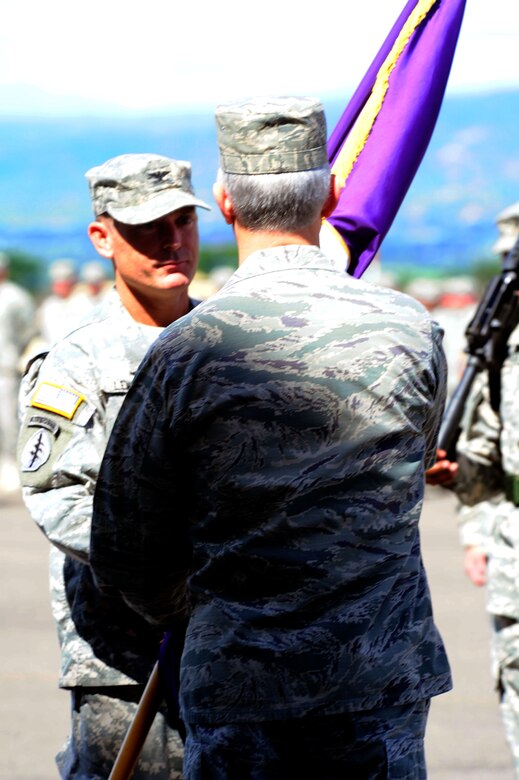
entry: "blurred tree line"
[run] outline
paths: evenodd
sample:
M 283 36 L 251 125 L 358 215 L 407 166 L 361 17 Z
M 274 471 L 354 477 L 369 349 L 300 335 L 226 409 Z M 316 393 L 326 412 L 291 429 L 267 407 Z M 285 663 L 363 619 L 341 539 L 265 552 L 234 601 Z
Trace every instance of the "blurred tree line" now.
M 6 249 L 5 254 L 10 258 L 10 278 L 35 295 L 41 294 L 48 287 L 47 270 L 47 263 L 42 258 L 17 249 Z M 217 245 L 201 245 L 199 256 L 199 271 L 204 275 L 209 275 L 214 271 L 222 266 L 227 267 L 238 268 L 238 258 L 236 246 L 232 243 Z M 494 275 L 500 273 L 501 268 L 500 261 L 496 259 L 481 258 L 474 261 L 470 274 L 476 281 L 478 289 L 483 290 Z M 397 273 L 398 283 L 404 287 L 417 276 L 439 278 L 438 273 L 434 269 L 406 268 Z
M 20 250 L 12 249 L 14 250 L 7 249 L 5 253 L 9 259 L 9 278 L 14 282 L 20 285 L 34 295 L 38 294 L 47 284 L 45 265 L 43 260 L 38 257 Z
M 395 274 L 396 282 L 400 289 L 404 289 L 413 281 L 418 278 L 424 278 L 439 281 L 458 276 L 469 276 L 474 280 L 476 288 L 482 293 L 492 277 L 501 273 L 501 261 L 497 258 L 480 257 L 475 259 L 470 267 L 461 271 L 456 268 L 452 268 L 449 272 L 444 269 L 440 271 L 434 268 L 422 268 L 419 266 L 411 267 L 407 266 L 395 269 Z
M 479 288 L 483 290 L 487 285 L 491 278 L 502 271 L 500 259 L 486 259 L 476 262 L 473 268 L 472 274 L 476 280 Z
M 208 275 L 213 271 L 222 266 L 231 266 L 234 268 L 238 268 L 238 255 L 236 246 L 232 243 L 218 245 L 204 245 L 200 247 L 199 258 L 199 271 Z

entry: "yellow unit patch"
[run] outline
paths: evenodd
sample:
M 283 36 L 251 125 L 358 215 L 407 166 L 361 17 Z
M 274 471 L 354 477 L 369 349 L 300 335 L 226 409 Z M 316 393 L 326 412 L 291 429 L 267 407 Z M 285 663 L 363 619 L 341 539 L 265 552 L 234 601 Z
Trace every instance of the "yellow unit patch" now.
M 30 406 L 52 412 L 71 420 L 81 403 L 85 401 L 85 397 L 76 391 L 48 382 L 41 382 L 30 402 Z

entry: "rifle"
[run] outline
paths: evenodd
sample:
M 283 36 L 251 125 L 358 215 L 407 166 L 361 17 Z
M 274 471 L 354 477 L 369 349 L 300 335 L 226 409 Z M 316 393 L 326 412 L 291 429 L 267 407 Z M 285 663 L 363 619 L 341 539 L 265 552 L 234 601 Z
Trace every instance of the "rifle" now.
M 494 411 L 499 412 L 501 389 L 501 369 L 507 354 L 507 346 L 510 335 L 519 323 L 519 303 L 517 299 L 519 288 L 519 236 L 516 243 L 504 259 L 501 272 L 490 280 L 476 311 L 465 332 L 467 343 L 465 351 L 468 355 L 465 369 L 448 405 L 439 433 L 438 448 L 446 451 L 448 460 L 456 461 L 456 444 L 461 431 L 461 422 L 466 401 L 477 374 L 486 368 L 489 373 L 490 402 Z

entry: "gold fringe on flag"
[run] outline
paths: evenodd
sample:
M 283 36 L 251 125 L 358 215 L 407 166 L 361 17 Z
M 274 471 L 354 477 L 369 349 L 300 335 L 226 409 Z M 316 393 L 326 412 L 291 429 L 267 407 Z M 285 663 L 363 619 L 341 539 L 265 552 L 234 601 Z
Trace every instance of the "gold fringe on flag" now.
M 369 98 L 366 103 L 345 142 L 334 164 L 332 171 L 341 183 L 345 183 L 370 134 L 375 121 L 382 107 L 389 85 L 389 78 L 391 73 L 409 42 L 412 35 L 417 28 L 428 15 L 437 0 L 419 0 L 403 26 L 392 48 L 378 72 L 377 77 Z

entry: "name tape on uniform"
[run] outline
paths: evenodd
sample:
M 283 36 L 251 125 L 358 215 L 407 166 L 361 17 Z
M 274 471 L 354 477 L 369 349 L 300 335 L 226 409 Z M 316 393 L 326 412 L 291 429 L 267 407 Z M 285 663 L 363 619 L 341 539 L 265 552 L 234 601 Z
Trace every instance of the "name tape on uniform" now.
M 38 387 L 30 403 L 31 406 L 37 408 L 52 412 L 71 420 L 80 405 L 86 398 L 79 392 L 48 382 L 42 382 Z

